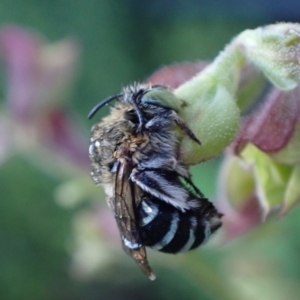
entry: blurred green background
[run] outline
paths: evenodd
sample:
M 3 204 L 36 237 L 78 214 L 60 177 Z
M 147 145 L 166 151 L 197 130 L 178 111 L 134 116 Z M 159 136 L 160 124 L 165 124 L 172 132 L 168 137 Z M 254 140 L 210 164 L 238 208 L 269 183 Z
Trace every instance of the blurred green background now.
M 86 196 L 85 201 L 68 209 L 54 202 L 55 191 L 62 183 L 62 178 L 47 175 L 22 157 L 14 156 L 0 165 L 0 299 L 129 299 L 200 299 L 204 300 L 241 299 L 299 299 L 300 261 L 299 257 L 300 241 L 297 229 L 299 225 L 299 208 L 292 211 L 288 217 L 278 222 L 270 222 L 233 241 L 216 247 L 214 243 L 194 252 L 178 256 L 170 256 L 149 251 L 149 258 L 159 279 L 151 283 L 122 251 L 118 241 L 106 247 L 113 248 L 113 255 L 107 263 L 88 276 L 78 276 L 72 270 L 72 246 L 77 237 L 73 219 L 82 211 L 91 212 L 97 207 L 107 205 L 99 188 L 99 203 Z M 91 122 L 86 120 L 87 113 L 100 100 L 119 91 L 122 86 L 137 81 L 141 81 L 160 67 L 176 62 L 213 59 L 230 39 L 242 30 L 277 21 L 296 20 L 291 12 L 266 2 L 241 1 L 237 7 L 233 1 L 226 2 L 215 1 L 211 4 L 201 1 L 123 1 L 95 0 L 83 1 L 61 0 L 44 1 L 36 0 L 1 0 L 0 5 L 0 25 L 14 24 L 40 32 L 50 43 L 70 36 L 76 39 L 81 47 L 81 53 L 77 79 L 67 108 L 75 114 L 84 127 L 87 146 Z M 215 160 L 193 169 L 194 180 L 207 196 L 213 199 L 217 189 L 217 173 L 219 160 Z M 1 70 L 1 99 L 5 98 L 5 80 Z

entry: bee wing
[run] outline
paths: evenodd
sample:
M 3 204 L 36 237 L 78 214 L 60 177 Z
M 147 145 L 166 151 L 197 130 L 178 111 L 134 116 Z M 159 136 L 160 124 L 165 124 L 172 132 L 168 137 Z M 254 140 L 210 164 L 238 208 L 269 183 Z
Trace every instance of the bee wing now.
M 136 216 L 135 212 L 136 200 L 140 194 L 140 190 L 138 186 L 129 180 L 131 169 L 128 163 L 123 162 L 118 164 L 118 166 L 115 177 L 114 197 L 112 202 L 112 206 L 115 214 L 115 217 L 121 236 L 123 248 L 127 254 L 133 258 L 137 262 L 141 269 L 152 281 L 156 278 L 147 260 L 147 256 L 145 248 L 141 242 L 138 230 Z

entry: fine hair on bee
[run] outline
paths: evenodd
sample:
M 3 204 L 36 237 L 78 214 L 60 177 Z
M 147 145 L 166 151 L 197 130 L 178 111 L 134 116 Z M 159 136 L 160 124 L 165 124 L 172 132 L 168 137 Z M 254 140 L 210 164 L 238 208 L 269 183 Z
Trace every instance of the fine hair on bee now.
M 178 144 L 176 130 L 177 125 L 193 140 L 200 145 L 200 141 L 192 132 L 171 106 L 169 100 L 175 99 L 174 94 L 166 87 L 156 85 L 137 84 L 124 88 L 122 93 L 108 98 L 96 105 L 89 115 L 90 119 L 98 110 L 111 101 L 116 100 L 115 106 L 111 108 L 111 113 L 92 127 L 89 152 L 92 168 L 91 175 L 95 183 L 102 185 L 106 193 L 107 201 L 113 211 L 120 232 L 123 248 L 139 265 L 149 278 L 153 280 L 155 276 L 148 262 L 145 247 L 168 253 L 175 253 L 184 252 L 197 247 L 205 242 L 221 225 L 221 215 L 193 183 L 188 170 L 178 158 Z

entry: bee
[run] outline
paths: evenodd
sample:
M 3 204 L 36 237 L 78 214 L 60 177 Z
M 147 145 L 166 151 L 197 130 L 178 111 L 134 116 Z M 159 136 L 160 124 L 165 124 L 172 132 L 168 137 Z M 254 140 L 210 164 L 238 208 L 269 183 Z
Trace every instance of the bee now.
M 92 169 L 91 176 L 96 184 L 101 184 L 105 191 L 107 201 L 113 212 L 119 229 L 124 250 L 129 255 L 136 261 L 142 270 L 152 281 L 156 278 L 148 262 L 145 247 L 168 253 L 175 253 L 184 252 L 197 247 L 205 242 L 221 225 L 221 215 L 193 183 L 188 170 L 178 158 L 177 128 L 181 129 L 193 140 L 200 145 L 200 142 L 173 108 L 175 96 L 167 87 L 155 85 L 136 84 L 123 89 L 122 93 L 112 96 L 101 102 L 90 112 L 89 118 L 93 117 L 96 112 L 109 102 L 116 100 L 115 106 L 111 108 L 110 114 L 92 127 L 89 151 Z

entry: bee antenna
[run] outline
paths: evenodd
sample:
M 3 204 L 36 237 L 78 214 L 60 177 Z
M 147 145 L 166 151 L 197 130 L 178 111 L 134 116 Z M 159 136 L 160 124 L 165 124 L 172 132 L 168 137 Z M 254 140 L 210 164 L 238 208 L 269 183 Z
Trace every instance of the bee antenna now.
M 123 96 L 123 94 L 116 94 L 118 95 L 114 95 L 107 98 L 99 103 L 92 109 L 88 115 L 88 119 L 90 119 L 95 115 L 98 110 L 99 110 L 104 106 L 115 99 Z

